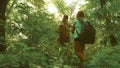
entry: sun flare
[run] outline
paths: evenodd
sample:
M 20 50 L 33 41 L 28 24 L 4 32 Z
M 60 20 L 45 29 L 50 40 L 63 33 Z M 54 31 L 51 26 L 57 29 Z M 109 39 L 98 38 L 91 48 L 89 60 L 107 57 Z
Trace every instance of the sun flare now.
M 80 6 L 86 4 L 88 2 L 85 0 L 63 0 L 65 4 L 65 6 L 72 7 L 71 5 L 75 5 L 74 9 L 72 9 L 74 10 L 70 12 L 72 12 L 71 16 L 74 17 L 76 13 L 80 10 Z M 55 18 L 58 18 L 56 19 L 61 18 L 59 11 L 59 7 L 58 9 L 51 0 L 44 0 L 46 3 L 46 8 L 48 12 L 48 13 L 56 15 L 55 16 Z
M 55 5 L 49 4 L 47 9 L 49 9 L 47 10 L 51 13 L 56 13 L 57 12 L 57 8 L 54 6 Z

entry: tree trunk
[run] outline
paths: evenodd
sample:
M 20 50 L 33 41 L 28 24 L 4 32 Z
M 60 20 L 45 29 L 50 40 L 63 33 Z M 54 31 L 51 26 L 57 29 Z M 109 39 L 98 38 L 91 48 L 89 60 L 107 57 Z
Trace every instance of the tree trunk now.
M 5 17 L 5 13 L 6 7 L 9 1 L 10 0 L 0 0 L 0 52 L 4 52 L 6 50 L 5 39 L 5 22 L 6 18 Z
M 101 8 L 104 8 L 102 7 L 106 4 L 106 0 L 100 0 Z

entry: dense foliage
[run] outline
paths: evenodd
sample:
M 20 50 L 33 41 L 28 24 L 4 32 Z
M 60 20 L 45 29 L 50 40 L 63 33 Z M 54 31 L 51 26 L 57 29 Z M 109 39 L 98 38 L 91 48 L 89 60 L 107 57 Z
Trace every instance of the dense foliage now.
M 56 19 L 55 15 L 50 13 L 47 11 L 46 6 L 45 0 L 27 0 L 24 2 L 20 2 L 17 0 L 10 0 L 7 6 L 6 13 L 6 26 L 5 24 L 6 30 L 6 42 L 7 48 L 5 53 L 1 53 L 0 56 L 0 68 L 77 68 L 78 66 L 78 59 L 74 52 L 74 47 L 73 42 L 72 40 L 71 44 L 66 43 L 66 46 L 59 46 L 56 41 L 58 35 L 56 30 L 60 20 Z M 120 40 L 120 27 L 119 29 L 120 23 L 119 17 L 120 12 L 120 8 L 117 6 L 120 6 L 120 1 L 118 0 L 108 0 L 104 6 L 105 7 L 101 7 L 100 2 L 100 0 L 85 0 L 89 2 L 88 3 L 84 5 L 80 6 L 80 9 L 84 10 L 87 16 L 86 15 L 87 18 L 90 22 L 96 29 L 97 30 L 96 41 L 94 45 L 86 45 L 85 53 L 87 57 L 87 61 L 85 62 L 84 67 L 89 68 L 119 68 L 120 66 L 120 58 L 119 60 L 120 54 L 120 50 L 119 52 L 120 46 L 119 42 Z M 52 0 L 52 2 L 57 8 L 60 15 L 60 16 L 63 14 L 67 14 L 66 13 L 72 18 L 72 13 L 75 7 L 76 3 L 72 3 L 72 5 L 70 6 L 66 6 L 65 2 L 62 0 Z M 110 35 L 114 35 L 116 42 L 117 40 L 116 44 L 112 44 Z M 70 22 L 74 22 L 71 18 Z

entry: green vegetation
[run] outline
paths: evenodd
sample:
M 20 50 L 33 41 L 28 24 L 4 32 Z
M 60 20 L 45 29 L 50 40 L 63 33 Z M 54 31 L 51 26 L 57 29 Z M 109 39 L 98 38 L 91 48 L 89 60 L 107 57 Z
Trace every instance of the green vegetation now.
M 2 42 L 7 44 L 5 45 L 6 49 L 4 52 L 0 50 L 0 64 L 0 68 L 77 68 L 78 66 L 79 60 L 77 56 L 76 56 L 74 52 L 74 48 L 73 41 L 71 45 L 67 44 L 66 42 L 66 46 L 60 46 L 58 45 L 56 40 L 58 36 L 57 32 L 56 30 L 59 23 L 63 14 L 68 14 L 70 17 L 69 23 L 73 22 L 74 12 L 77 2 L 73 2 L 70 6 L 67 6 L 64 0 L 50 0 L 51 1 L 49 2 L 45 2 L 49 0 L 23 0 L 23 2 L 18 0 L 10 0 L 7 5 L 5 13 L 6 17 L 6 21 L 0 17 L 0 26 L 4 27 L 0 29 L 0 31 L 5 28 L 5 34 L 0 34 L 0 48 L 1 49 L 3 45 L 1 45 Z M 119 68 L 120 66 L 120 58 L 119 60 L 120 54 L 120 27 L 120 18 L 120 6 L 120 1 L 118 0 L 107 0 L 103 6 L 102 8 L 101 5 L 101 0 L 86 0 L 87 2 L 86 4 L 82 5 L 78 4 L 78 8 L 84 10 L 86 14 L 86 17 L 90 22 L 96 29 L 97 32 L 96 37 L 96 41 L 94 45 L 86 45 L 85 54 L 87 56 L 87 60 L 84 65 L 85 68 Z M 53 4 L 57 9 L 57 13 L 50 13 L 46 7 L 49 3 Z M 2 10 L 0 6 L 0 15 Z M 2 0 L 0 0 L 0 4 L 2 4 Z

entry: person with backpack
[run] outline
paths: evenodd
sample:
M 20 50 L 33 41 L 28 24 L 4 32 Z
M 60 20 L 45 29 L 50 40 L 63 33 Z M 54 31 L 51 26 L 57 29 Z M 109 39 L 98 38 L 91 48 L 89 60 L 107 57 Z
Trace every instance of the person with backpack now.
M 84 13 L 83 11 L 79 11 L 76 16 L 76 18 L 73 23 L 73 29 L 72 30 L 74 38 L 74 47 L 76 55 L 79 57 L 80 61 L 80 66 L 82 66 L 82 64 L 85 60 L 86 62 L 86 58 L 83 52 L 85 48 L 85 42 L 84 42 L 81 40 L 79 40 L 79 35 L 81 32 L 83 28 L 82 23 L 84 23 L 85 19 L 84 16 L 85 18 Z
M 57 39 L 58 44 L 63 45 L 68 42 L 70 41 L 70 24 L 68 22 L 68 15 L 64 15 L 62 20 L 58 27 L 57 32 L 59 33 L 59 37 Z
M 90 24 L 91 23 L 85 20 L 84 12 L 83 11 L 79 11 L 76 16 L 76 18 L 73 23 L 72 34 L 73 32 L 74 40 L 74 47 L 76 55 L 78 56 L 80 60 L 80 64 L 81 68 L 82 68 L 82 65 L 85 60 L 86 62 L 86 56 L 84 54 L 85 44 L 94 44 L 95 40 L 96 31 L 94 27 Z

